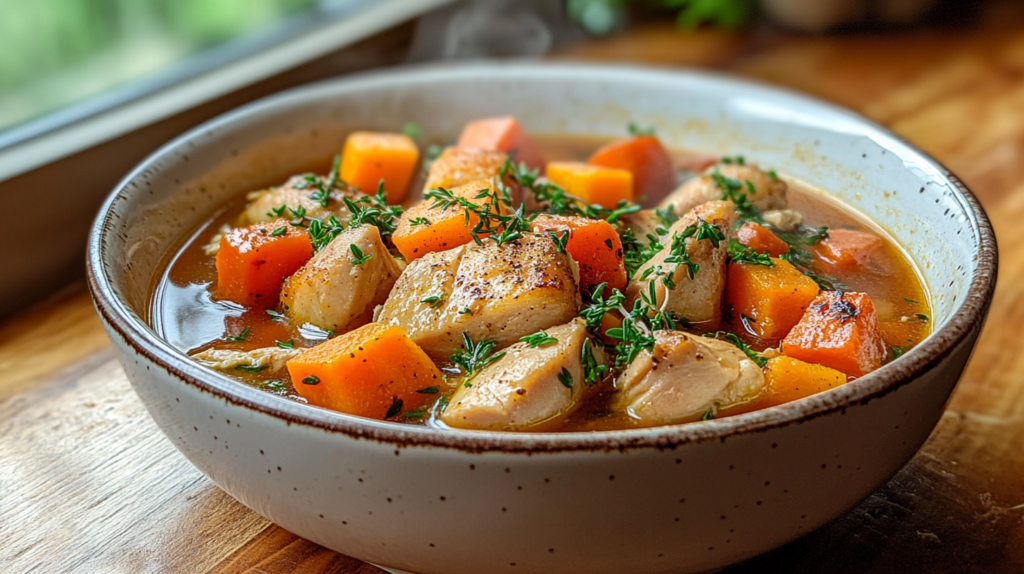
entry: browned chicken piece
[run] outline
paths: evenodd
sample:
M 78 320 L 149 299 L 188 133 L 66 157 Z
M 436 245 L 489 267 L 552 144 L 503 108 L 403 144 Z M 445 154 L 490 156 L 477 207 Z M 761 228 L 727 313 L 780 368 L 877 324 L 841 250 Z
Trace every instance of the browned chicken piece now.
M 371 321 L 374 308 L 385 300 L 401 273 L 400 267 L 387 250 L 376 227 L 367 224 L 344 231 L 293 275 L 285 280 L 281 295 L 282 308 L 295 324 L 309 323 L 323 329 L 341 333 L 361 326 Z M 362 259 L 358 258 L 352 245 L 362 254 Z
M 578 314 L 580 303 L 578 288 L 578 270 L 574 261 L 565 253 L 559 253 L 549 237 L 524 233 L 522 238 L 498 246 L 494 240 L 485 240 L 479 245 L 473 243 L 447 251 L 431 253 L 410 263 L 395 285 L 377 319 L 381 323 L 398 325 L 434 359 L 446 361 L 461 344 L 463 331 L 475 341 L 492 339 L 501 349 L 536 331 L 567 322 Z
M 192 359 L 205 366 L 220 370 L 233 370 L 239 367 L 246 367 L 254 369 L 265 369 L 271 372 L 283 369 L 287 361 L 301 353 L 304 349 L 290 349 L 274 347 L 246 351 L 225 349 L 210 349 L 191 355 Z
M 603 349 L 589 342 L 584 322 L 578 318 L 567 324 L 547 329 L 546 334 L 558 340 L 534 348 L 525 342 L 519 342 L 507 348 L 505 356 L 485 368 L 464 384 L 460 385 L 442 414 L 440 419 L 451 427 L 496 430 L 524 430 L 568 415 L 589 386 L 585 381 L 581 358 L 585 343 L 600 363 L 604 362 Z
M 652 425 L 676 422 L 701 416 L 710 410 L 712 415 L 719 409 L 756 399 L 764 390 L 764 376 L 761 368 L 742 351 L 731 343 L 676 331 L 663 331 L 653 333 L 656 341 L 653 353 L 645 350 L 624 370 L 614 384 L 619 394 L 617 406 L 642 423 Z
M 712 201 L 698 206 L 683 216 L 669 228 L 669 233 L 660 240 L 665 247 L 637 270 L 626 291 L 628 308 L 644 293 L 649 293 L 649 283 L 654 282 L 656 299 L 659 310 L 673 312 L 676 317 L 692 322 L 716 322 L 720 319 L 726 276 L 727 249 L 736 217 L 734 204 L 724 201 Z M 697 226 L 702 222 L 714 225 L 723 237 L 716 242 L 709 238 L 698 239 L 698 233 L 684 239 L 685 251 L 691 262 L 699 266 L 691 279 L 689 267 L 683 263 L 671 260 L 673 256 L 672 242 L 676 235 L 683 236 L 686 229 L 691 226 Z
M 717 185 L 711 174 L 717 173 L 737 181 L 742 185 L 741 191 L 754 206 L 763 211 L 786 208 L 787 202 L 786 195 L 788 185 L 782 180 L 770 175 L 754 165 L 740 165 L 733 163 L 714 165 L 706 170 L 704 175 L 688 180 L 671 193 L 659 204 L 660 208 L 671 208 L 676 214 L 681 216 L 700 204 L 721 199 L 724 190 Z
M 469 147 L 448 147 L 432 163 L 428 173 L 424 187 L 424 193 L 439 186 L 448 189 L 474 182 L 478 180 L 494 178 L 498 177 L 507 158 L 505 153 L 497 151 L 491 151 Z
M 343 224 L 348 222 L 350 214 L 343 201 L 345 197 L 354 200 L 365 195 L 353 187 L 340 183 L 330 192 L 328 204 L 325 208 L 319 200 L 312 198 L 313 194 L 318 192 L 317 186 L 307 181 L 307 175 L 292 176 L 284 185 L 249 194 L 250 201 L 237 222 L 238 226 L 275 220 L 282 217 L 289 219 L 293 217 L 292 213 L 286 209 L 280 213 L 274 213 L 275 209 L 280 211 L 282 206 L 295 210 L 303 207 L 307 217 L 325 220 L 332 214 Z M 327 184 L 327 178 L 317 177 L 320 182 Z

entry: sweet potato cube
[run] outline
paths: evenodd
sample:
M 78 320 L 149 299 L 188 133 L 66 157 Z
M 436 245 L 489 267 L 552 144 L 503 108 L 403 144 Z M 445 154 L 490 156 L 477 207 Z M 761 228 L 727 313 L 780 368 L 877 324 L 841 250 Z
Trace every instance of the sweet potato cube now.
M 765 391 L 761 399 L 763 408 L 793 401 L 846 384 L 847 378 L 844 373 L 822 365 L 808 363 L 786 356 L 778 356 L 769 360 L 765 368 Z
M 874 255 L 882 249 L 884 244 L 881 238 L 871 233 L 841 229 L 829 229 L 827 238 L 818 243 L 815 247 L 816 254 L 826 263 L 840 270 L 853 271 L 868 263 Z
M 473 241 L 471 232 L 479 221 L 479 217 L 470 211 L 467 224 L 467 210 L 459 205 L 442 206 L 434 207 L 433 199 L 425 199 L 404 212 L 391 239 L 407 262 L 411 262 L 431 252 L 449 250 Z M 450 189 L 453 194 L 481 206 L 493 202 L 488 198 L 476 198 L 483 190 L 494 191 L 499 184 L 497 179 L 484 179 Z M 498 202 L 496 211 L 492 206 L 492 212 L 509 213 L 508 207 L 503 202 Z
M 625 169 L 608 168 L 579 162 L 550 162 L 547 167 L 546 175 L 551 182 L 562 187 L 570 194 L 588 203 L 599 205 L 606 208 L 614 208 L 620 200 L 633 201 L 633 175 Z
M 438 388 L 442 383 L 442 374 L 422 350 L 409 339 L 405 331 L 399 327 L 370 323 L 312 348 L 288 361 L 287 367 L 296 391 L 312 404 L 345 413 L 377 419 L 396 418 L 407 412 L 418 409 L 437 397 Z
M 753 249 L 762 254 L 766 253 L 774 257 L 779 257 L 784 254 L 789 250 L 789 246 L 768 229 L 754 222 L 748 222 L 739 228 L 736 233 L 737 240 L 742 244 Z
M 607 283 L 609 288 L 624 290 L 626 286 L 626 276 L 623 249 L 619 236 L 612 225 L 604 220 L 596 220 L 583 217 L 540 215 L 533 222 L 534 231 L 544 233 L 553 232 L 560 236 L 565 232 L 569 233 L 566 244 L 566 250 L 578 264 L 580 275 L 580 291 L 590 292 L 601 283 Z
M 404 134 L 376 132 L 353 132 L 348 136 L 343 149 L 340 170 L 340 176 L 342 180 L 361 189 L 366 194 L 375 194 L 379 184 L 383 180 L 385 193 L 390 204 L 400 203 L 406 196 L 408 187 L 418 165 L 419 151 L 414 141 Z
M 545 162 L 539 149 L 515 118 L 511 116 L 478 119 L 468 123 L 464 128 L 457 143 L 457 147 L 472 147 L 490 151 L 500 151 L 509 154 L 516 164 L 524 163 L 532 169 L 542 169 Z
M 787 261 L 773 258 L 774 267 L 747 263 L 729 263 L 726 300 L 736 312 L 748 317 L 748 324 L 759 338 L 770 340 L 783 338 L 800 320 L 806 310 L 819 291 L 818 285 Z
M 270 308 L 277 305 L 283 280 L 294 273 L 313 256 L 313 246 L 305 230 L 290 225 L 285 219 L 271 221 L 233 229 L 222 237 L 215 262 L 217 273 L 217 296 L 249 307 Z
M 676 187 L 676 176 L 671 157 L 656 137 L 648 135 L 626 138 L 612 142 L 601 147 L 588 159 L 589 164 L 629 171 L 633 178 L 633 189 L 635 194 L 653 199 L 659 199 Z
M 799 322 L 784 339 L 780 351 L 785 355 L 807 362 L 820 364 L 840 371 L 851 377 L 860 377 L 880 367 L 886 355 L 886 348 L 872 301 L 866 293 L 825 291 L 818 294 Z

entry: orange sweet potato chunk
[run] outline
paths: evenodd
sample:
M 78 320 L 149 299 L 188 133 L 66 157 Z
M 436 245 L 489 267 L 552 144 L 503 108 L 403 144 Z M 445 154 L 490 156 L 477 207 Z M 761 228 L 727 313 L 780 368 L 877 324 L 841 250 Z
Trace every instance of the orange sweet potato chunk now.
M 457 147 L 466 147 L 477 148 L 490 151 L 500 151 L 509 154 L 516 164 L 524 163 L 531 169 L 543 169 L 545 162 L 539 149 L 516 119 L 510 115 L 502 117 L 486 118 L 469 122 L 464 128 L 457 143 Z
M 406 196 L 410 182 L 415 173 L 419 160 L 419 151 L 414 141 L 404 134 L 376 132 L 353 132 L 348 136 L 343 149 L 340 170 L 340 176 L 342 180 L 361 189 L 365 194 L 375 194 L 379 184 L 383 180 L 386 197 L 390 204 L 400 203 Z
M 633 175 L 628 170 L 597 166 L 579 162 L 550 162 L 547 167 L 546 176 L 553 183 L 560 186 L 570 194 L 588 203 L 599 205 L 606 208 L 614 208 L 620 200 L 634 201 Z
M 287 362 L 287 368 L 296 391 L 311 404 L 346 413 L 376 419 L 395 418 L 406 412 L 415 410 L 435 399 L 442 382 L 442 374 L 421 349 L 409 339 L 405 331 L 399 327 L 370 323 L 312 348 Z
M 290 225 L 285 219 L 271 221 L 233 229 L 222 237 L 215 262 L 217 273 L 216 296 L 250 307 L 271 308 L 277 305 L 283 280 L 294 273 L 313 256 L 313 246 L 305 230 Z
M 652 199 L 659 199 L 675 187 L 676 176 L 671 157 L 656 136 L 647 135 L 622 139 L 607 144 L 598 149 L 588 160 L 590 164 L 629 171 L 632 175 L 634 194 Z
M 880 367 L 886 355 L 886 348 L 872 301 L 866 293 L 825 291 L 816 297 L 800 321 L 783 340 L 780 350 L 783 354 L 806 362 L 820 364 L 840 371 L 851 377 L 860 377 Z
M 726 301 L 737 312 L 749 318 L 748 324 L 759 338 L 770 340 L 782 339 L 800 321 L 808 307 L 819 293 L 818 285 L 785 260 L 773 258 L 774 267 L 747 263 L 730 263 L 728 268 Z
M 479 221 L 479 217 L 470 212 L 468 222 L 466 209 L 455 204 L 446 208 L 433 207 L 434 200 L 426 199 L 404 211 L 391 240 L 408 263 L 431 252 L 449 250 L 473 241 L 471 231 Z M 491 179 L 477 181 L 450 189 L 451 193 L 482 206 L 490 202 L 489 198 L 479 198 L 475 197 L 483 190 L 494 190 L 498 180 Z M 505 214 L 510 212 L 504 203 L 499 202 L 498 210 Z
M 827 238 L 818 243 L 813 249 L 820 259 L 837 269 L 849 271 L 853 271 L 868 263 L 874 255 L 882 249 L 884 244 L 881 238 L 871 233 L 841 229 L 829 229 Z
M 784 254 L 789 250 L 789 246 L 768 229 L 754 222 L 748 222 L 739 228 L 736 233 L 737 240 L 742 244 L 753 249 L 762 254 L 766 253 L 774 257 L 779 257 Z
M 764 408 L 797 400 L 845 384 L 848 377 L 840 371 L 821 365 L 808 363 L 786 356 L 777 356 L 768 361 L 765 368 L 765 390 L 759 406 Z
M 606 221 L 573 216 L 540 215 L 533 222 L 534 230 L 541 233 L 554 232 L 558 234 L 568 231 L 569 235 L 566 245 L 566 250 L 578 264 L 580 275 L 580 290 L 593 293 L 593 288 L 602 283 L 607 283 L 609 288 L 624 290 L 626 285 L 623 248 L 619 236 L 612 225 Z

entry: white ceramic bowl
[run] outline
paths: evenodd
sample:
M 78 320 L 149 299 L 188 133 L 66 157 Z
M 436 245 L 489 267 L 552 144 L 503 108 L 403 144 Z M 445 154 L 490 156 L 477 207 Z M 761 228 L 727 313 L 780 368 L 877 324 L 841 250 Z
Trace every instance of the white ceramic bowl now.
M 351 76 L 283 93 L 213 120 L 168 144 L 137 167 L 110 196 L 94 224 L 88 254 L 90 285 L 98 309 L 136 391 L 168 438 L 211 480 L 247 506 L 294 533 L 351 556 L 396 569 L 420 573 L 477 574 L 482 572 L 641 573 L 699 571 L 725 566 L 787 542 L 847 511 L 893 475 L 927 439 L 964 367 L 981 329 L 995 283 L 997 254 L 993 233 L 979 203 L 948 170 L 885 130 L 846 110 L 786 91 L 706 73 L 571 64 L 487 63 L 410 68 Z M 518 434 L 437 430 L 347 416 L 266 394 L 200 366 L 159 338 L 144 320 L 152 277 L 185 232 L 234 195 L 300 171 L 335 154 L 351 128 L 398 129 L 407 121 L 417 121 L 428 136 L 453 136 L 466 120 L 496 114 L 515 114 L 530 131 L 621 136 L 628 121 L 654 126 L 669 145 L 721 154 L 737 154 L 824 187 L 889 230 L 916 261 L 931 292 L 935 331 L 926 341 L 890 365 L 838 389 L 768 410 L 696 424 L 600 433 Z

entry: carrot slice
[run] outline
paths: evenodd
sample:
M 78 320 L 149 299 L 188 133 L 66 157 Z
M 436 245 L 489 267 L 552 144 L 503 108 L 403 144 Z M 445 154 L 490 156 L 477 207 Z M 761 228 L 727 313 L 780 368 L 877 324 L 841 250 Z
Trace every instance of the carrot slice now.
M 765 390 L 759 405 L 761 409 L 797 400 L 845 384 L 848 377 L 840 371 L 821 365 L 809 363 L 785 356 L 777 356 L 768 361 L 765 368 Z
M 215 262 L 217 273 L 217 296 L 250 307 L 270 308 L 277 305 L 283 280 L 294 273 L 312 257 L 313 249 L 309 236 L 303 229 L 292 226 L 284 219 L 233 229 L 222 237 Z
M 762 254 L 767 253 L 773 257 L 779 257 L 787 252 L 789 248 L 787 244 L 768 229 L 754 222 L 748 222 L 739 228 L 736 233 L 737 240 L 742 244 L 753 249 Z
M 433 200 L 427 199 L 408 209 L 404 212 L 392 236 L 392 242 L 408 263 L 431 252 L 449 250 L 473 241 L 472 230 L 480 219 L 470 211 L 467 224 L 467 211 L 459 205 L 453 205 L 446 208 L 433 207 Z M 475 197 L 483 190 L 494 190 L 499 183 L 493 179 L 486 179 L 453 188 L 450 191 L 457 196 L 482 206 L 489 203 L 489 199 Z M 509 213 L 508 207 L 499 202 L 499 210 L 503 213 Z
M 726 301 L 735 311 L 745 317 L 747 326 L 760 338 L 768 340 L 781 339 L 799 322 L 805 311 L 818 294 L 819 286 L 787 261 L 772 257 L 773 267 L 747 263 L 730 263 L 728 269 Z
M 588 203 L 599 205 L 606 208 L 614 208 L 620 200 L 633 201 L 633 176 L 628 170 L 609 168 L 578 162 L 550 162 L 547 167 L 546 176 L 553 183 L 562 187 L 568 193 Z
M 423 351 L 409 339 L 405 331 L 399 327 L 370 323 L 312 348 L 288 361 L 287 367 L 297 393 L 312 404 L 333 410 L 375 419 L 394 418 L 423 406 L 437 397 L 442 380 L 442 374 Z
M 626 283 L 623 249 L 619 236 L 612 225 L 604 220 L 596 220 L 583 217 L 540 215 L 532 223 L 534 230 L 542 233 L 553 232 L 557 234 L 568 231 L 568 236 L 565 249 L 579 265 L 581 292 L 592 292 L 594 287 L 602 283 L 607 283 L 609 288 L 625 289 Z
M 515 118 L 511 116 L 478 119 L 468 123 L 464 128 L 457 143 L 457 147 L 473 147 L 491 151 L 499 151 L 508 153 L 516 164 L 524 163 L 532 169 L 543 169 L 545 162 L 539 149 Z
M 873 303 L 866 293 L 821 292 L 814 300 L 800 321 L 783 340 L 780 350 L 783 354 L 803 361 L 825 365 L 853 377 L 862 376 L 880 367 L 886 355 L 886 349 Z
M 414 140 L 403 134 L 375 132 L 353 132 L 348 136 L 343 149 L 340 170 L 340 176 L 343 181 L 358 187 L 365 193 L 374 194 L 382 180 L 389 204 L 399 204 L 406 196 L 409 184 L 415 172 L 419 158 L 419 152 Z
M 589 158 L 588 163 L 595 165 L 629 171 L 633 177 L 633 188 L 637 196 L 645 196 L 652 199 L 659 199 L 675 187 L 676 176 L 671 157 L 657 138 L 653 136 L 637 136 L 612 142 L 601 147 Z
M 837 269 L 852 271 L 868 263 L 883 247 L 883 240 L 874 234 L 857 231 L 841 229 L 829 229 L 827 238 L 818 243 L 815 247 L 814 251 L 823 261 Z

